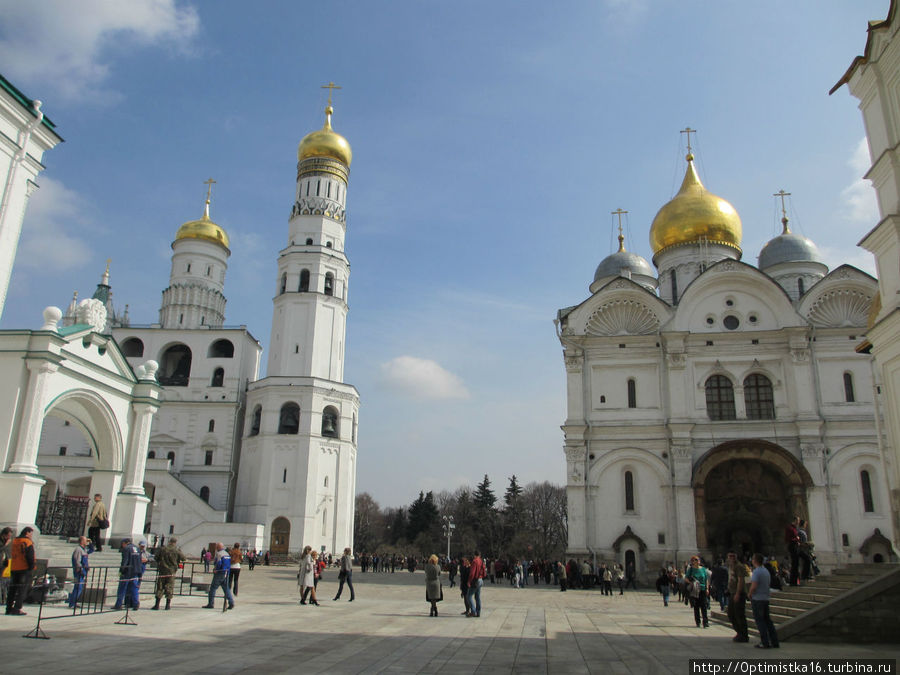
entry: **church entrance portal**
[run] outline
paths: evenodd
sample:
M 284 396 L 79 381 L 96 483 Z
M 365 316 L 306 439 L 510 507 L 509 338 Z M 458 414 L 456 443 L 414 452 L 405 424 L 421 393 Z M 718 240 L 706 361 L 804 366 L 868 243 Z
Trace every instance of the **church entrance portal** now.
M 728 442 L 716 447 L 701 459 L 695 470 L 694 484 L 698 547 L 718 557 L 732 549 L 742 555 L 758 552 L 768 555 L 781 555 L 784 549 L 783 536 L 785 525 L 796 515 L 807 518 L 806 489 L 812 484 L 809 474 L 798 460 L 781 447 L 762 441 Z
M 290 531 L 291 527 L 290 522 L 286 517 L 278 517 L 273 521 L 272 525 L 269 551 L 274 554 L 287 554 L 289 550 Z

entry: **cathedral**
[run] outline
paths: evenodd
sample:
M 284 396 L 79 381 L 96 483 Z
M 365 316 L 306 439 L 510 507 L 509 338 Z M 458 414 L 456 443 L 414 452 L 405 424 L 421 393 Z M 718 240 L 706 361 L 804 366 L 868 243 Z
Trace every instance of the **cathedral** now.
M 756 265 L 742 261 L 742 221 L 731 203 L 707 190 L 696 170 L 689 139 L 683 181 L 676 195 L 659 209 L 648 231 L 654 263 L 626 250 L 620 228 L 619 249 L 599 262 L 585 301 L 558 311 L 556 326 L 563 350 L 567 385 L 567 417 L 564 422 L 570 554 L 622 563 L 649 577 L 668 561 L 680 563 L 698 551 L 710 560 L 730 550 L 784 556 L 783 528 L 796 514 L 807 521 L 820 565 L 895 559 L 890 477 L 882 429 L 884 398 L 865 340 L 879 286 L 873 277 L 847 264 L 829 271 L 813 241 L 791 230 L 781 191 L 782 232 L 763 246 Z
M 344 352 L 348 306 L 349 262 L 345 252 L 347 190 L 352 153 L 349 142 L 332 128 L 333 109 L 329 95 L 323 127 L 306 135 L 299 144 L 296 183 L 284 247 L 277 254 L 277 273 L 273 279 L 273 315 L 266 376 L 260 379 L 262 347 L 245 326 L 227 326 L 225 285 L 230 253 L 228 233 L 210 215 L 212 179 L 201 218 L 186 222 L 174 232 L 170 273 L 156 322 L 138 326 L 113 307 L 108 265 L 92 297 L 79 301 L 76 295 L 65 311 L 47 307 L 40 331 L 0 331 L 0 373 L 11 386 L 0 387 L 0 427 L 10 441 L 2 459 L 0 521 L 36 525 L 43 534 L 72 534 L 82 526 L 89 496 L 100 492 L 110 509 L 110 536 L 178 537 L 185 550 L 196 550 L 212 541 L 240 542 L 245 546 L 278 554 L 294 553 L 306 546 L 333 553 L 352 545 L 359 399 L 356 388 L 344 382 Z

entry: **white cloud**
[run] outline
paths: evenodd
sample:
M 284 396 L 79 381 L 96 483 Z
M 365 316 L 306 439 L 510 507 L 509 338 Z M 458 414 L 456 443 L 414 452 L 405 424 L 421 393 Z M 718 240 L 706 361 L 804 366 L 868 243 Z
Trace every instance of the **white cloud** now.
M 0 59 L 6 76 L 34 87 L 41 85 L 53 88 L 63 97 L 69 99 L 83 99 L 100 94 L 111 69 L 103 57 L 103 52 L 112 48 L 124 49 L 161 43 L 176 45 L 195 34 L 199 26 L 199 19 L 194 7 L 178 7 L 175 0 L 130 0 L 126 2 L 115 0 L 42 0 L 35 2 L 23 2 L 19 0 L 0 0 L 0 16 L 4 17 L 0 31 Z
M 824 260 L 830 270 L 835 269 L 841 265 L 848 264 L 853 266 L 873 276 L 876 276 L 875 260 L 872 254 L 863 249 L 856 247 L 850 249 L 846 248 L 826 246 L 819 247 Z
M 44 176 L 40 180 L 40 189 L 32 195 L 27 208 L 15 264 L 28 268 L 39 269 L 54 268 L 58 270 L 66 270 L 76 268 L 92 258 L 93 253 L 86 242 L 73 233 L 77 231 L 76 225 L 81 226 L 88 222 L 84 214 L 87 209 L 86 201 L 77 193 L 59 182 Z
M 381 365 L 382 382 L 390 388 L 407 395 L 432 399 L 468 399 L 470 394 L 460 378 L 442 367 L 436 361 L 410 356 L 400 356 Z
M 864 136 L 857 146 L 849 162 L 858 178 L 841 192 L 841 196 L 845 203 L 845 217 L 861 231 L 868 231 L 879 221 L 879 217 L 875 192 L 869 181 L 861 177 L 868 171 L 870 161 L 867 141 Z

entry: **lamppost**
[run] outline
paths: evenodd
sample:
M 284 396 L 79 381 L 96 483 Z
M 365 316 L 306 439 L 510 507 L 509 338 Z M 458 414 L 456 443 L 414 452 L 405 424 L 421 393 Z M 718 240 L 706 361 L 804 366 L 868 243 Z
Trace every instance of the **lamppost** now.
M 454 519 L 452 515 L 450 516 L 442 516 L 443 524 L 443 531 L 447 538 L 447 557 L 449 561 L 450 555 L 450 540 L 452 536 L 453 531 L 455 528 Z

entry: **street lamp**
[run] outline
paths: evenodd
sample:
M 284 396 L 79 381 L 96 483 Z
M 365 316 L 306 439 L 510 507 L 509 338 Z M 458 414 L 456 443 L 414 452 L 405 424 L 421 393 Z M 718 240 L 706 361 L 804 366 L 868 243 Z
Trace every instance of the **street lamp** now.
M 450 516 L 442 516 L 443 524 L 443 531 L 447 538 L 447 555 L 448 561 L 450 558 L 450 540 L 452 536 L 453 531 L 455 528 L 454 519 L 452 515 Z

